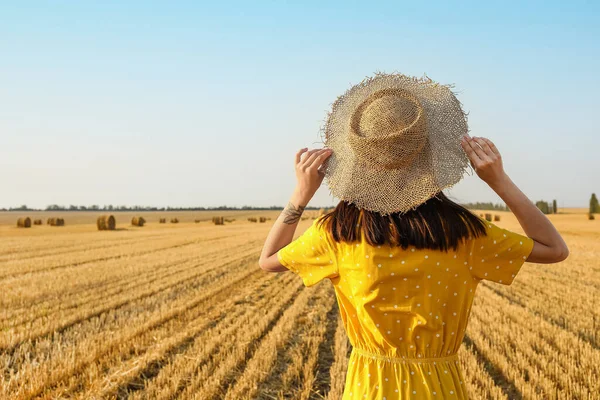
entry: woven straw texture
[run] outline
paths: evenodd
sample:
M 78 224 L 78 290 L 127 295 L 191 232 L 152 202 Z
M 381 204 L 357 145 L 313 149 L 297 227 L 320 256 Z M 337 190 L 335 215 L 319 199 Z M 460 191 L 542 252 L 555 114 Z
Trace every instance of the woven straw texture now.
M 325 146 L 334 150 L 322 167 L 331 194 L 362 209 L 379 212 L 383 215 L 406 212 L 417 207 L 443 189 L 450 187 L 460 181 L 470 164 L 460 144 L 461 137 L 468 133 L 467 115 L 463 112 L 461 104 L 452 91 L 452 85 L 442 85 L 433 81 L 429 77 L 417 78 L 397 73 L 391 74 L 377 73 L 351 88 L 334 102 L 321 131 Z

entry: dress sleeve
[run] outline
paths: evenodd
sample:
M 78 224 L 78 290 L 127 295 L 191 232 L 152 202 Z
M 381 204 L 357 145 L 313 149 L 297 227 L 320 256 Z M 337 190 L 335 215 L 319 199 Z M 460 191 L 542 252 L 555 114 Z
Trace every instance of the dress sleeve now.
M 530 254 L 532 250 L 534 243 L 533 239 L 518 233 L 501 228 L 490 222 L 484 220 L 488 236 L 476 238 L 473 242 L 469 256 L 470 261 L 469 270 L 476 279 L 493 281 L 507 286 L 511 285 L 515 277 Z
M 334 244 L 332 242 L 328 233 L 317 225 L 317 218 L 308 229 L 297 238 L 277 252 L 277 257 L 280 263 L 287 268 L 301 277 L 305 286 L 308 287 L 312 286 L 326 278 L 331 279 L 339 276 Z

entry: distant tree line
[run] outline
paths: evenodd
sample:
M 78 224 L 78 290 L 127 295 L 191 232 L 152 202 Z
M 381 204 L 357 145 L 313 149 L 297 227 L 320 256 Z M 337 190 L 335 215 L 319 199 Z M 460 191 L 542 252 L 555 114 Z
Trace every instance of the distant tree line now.
M 67 206 L 52 204 L 43 209 L 28 208 L 25 204 L 18 207 L 0 208 L 0 211 L 182 211 L 227 210 L 283 210 L 283 206 L 257 207 L 251 206 L 233 207 L 229 206 L 207 207 L 164 207 L 113 205 L 92 205 L 88 206 L 82 205 L 71 205 Z M 501 203 L 483 202 L 476 202 L 474 203 L 462 203 L 461 205 L 468 209 L 505 211 L 510 211 L 506 205 Z M 553 199 L 552 203 L 544 201 L 540 201 L 536 202 L 536 206 L 546 214 L 558 212 L 557 202 Z M 595 194 L 593 193 L 590 200 L 589 213 L 600 213 L 600 205 Z M 308 206 L 304 209 L 311 210 L 318 210 L 324 207 L 316 206 Z
M 53 204 L 43 209 L 28 208 L 25 204 L 18 207 L 1 208 L 0 211 L 182 211 L 227 210 L 283 210 L 283 206 L 257 207 L 249 206 L 235 207 L 228 206 L 208 207 L 157 207 L 145 206 L 105 205 L 101 206 L 97 205 L 92 205 L 88 206 L 82 205 L 75 205 L 65 206 Z M 318 210 L 324 207 L 317 206 L 308 206 L 304 209 L 311 210 Z
M 491 202 L 478 202 L 474 203 L 462 203 L 461 205 L 467 209 L 488 210 L 505 211 L 509 211 L 509 209 L 506 205 L 501 203 L 495 204 Z

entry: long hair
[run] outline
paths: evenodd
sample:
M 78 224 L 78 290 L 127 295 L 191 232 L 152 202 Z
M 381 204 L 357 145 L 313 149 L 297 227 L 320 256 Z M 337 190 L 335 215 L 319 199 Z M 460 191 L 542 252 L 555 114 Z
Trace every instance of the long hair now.
M 402 214 L 396 213 L 383 216 L 379 213 L 358 208 L 353 204 L 341 200 L 334 210 L 322 216 L 318 221 L 330 234 L 336 242 L 344 241 L 352 243 L 360 240 L 362 235 L 369 245 L 383 245 L 400 246 L 405 249 L 412 245 L 418 249 L 430 249 L 447 251 L 451 248 L 456 250 L 461 242 L 477 237 L 486 235 L 485 223 L 478 217 L 462 206 L 452 201 L 440 191 L 434 196 L 414 209 Z

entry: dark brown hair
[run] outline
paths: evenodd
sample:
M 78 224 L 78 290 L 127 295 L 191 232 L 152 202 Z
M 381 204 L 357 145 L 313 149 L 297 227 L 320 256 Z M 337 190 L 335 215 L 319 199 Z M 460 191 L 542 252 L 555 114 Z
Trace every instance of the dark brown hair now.
M 358 208 L 359 207 L 341 200 L 334 210 L 326 214 L 318 220 L 319 224 L 323 225 L 336 242 L 344 241 L 351 242 L 359 241 L 362 233 L 366 242 L 371 245 L 380 245 L 389 244 L 393 246 L 400 246 L 404 249 L 412 245 L 418 249 L 430 249 L 447 251 L 451 248 L 456 250 L 462 241 L 486 235 L 485 223 L 478 217 L 462 206 L 452 201 L 440 191 L 434 196 L 414 209 L 402 214 L 396 213 L 384 216 L 379 213 Z

